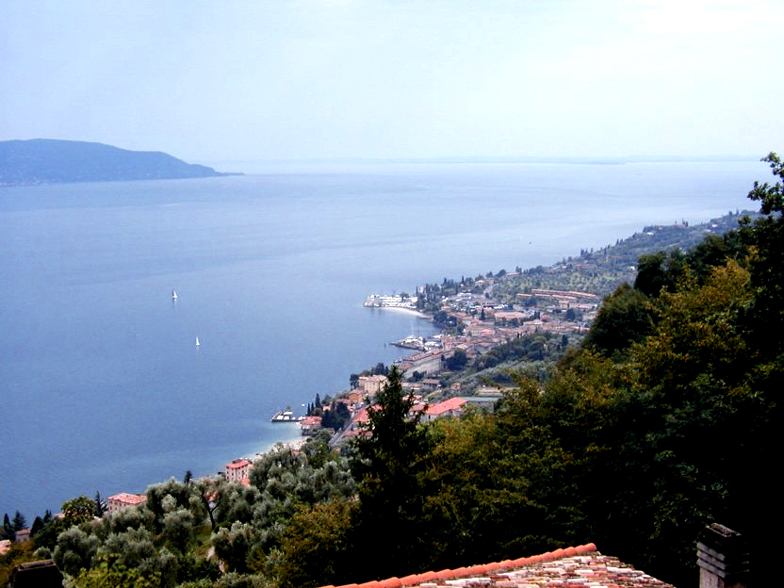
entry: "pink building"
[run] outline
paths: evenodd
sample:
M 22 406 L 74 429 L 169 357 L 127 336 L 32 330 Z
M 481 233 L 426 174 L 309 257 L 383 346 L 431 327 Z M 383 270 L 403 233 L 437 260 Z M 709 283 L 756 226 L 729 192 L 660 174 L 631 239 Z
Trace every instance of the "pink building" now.
M 147 496 L 127 493 L 121 493 L 109 497 L 107 500 L 108 504 L 107 512 L 115 512 L 123 508 L 132 507 L 137 506 L 146 502 L 146 497 Z
M 236 459 L 226 465 L 226 479 L 229 481 L 240 482 L 249 477 L 250 470 L 252 463 L 246 459 Z

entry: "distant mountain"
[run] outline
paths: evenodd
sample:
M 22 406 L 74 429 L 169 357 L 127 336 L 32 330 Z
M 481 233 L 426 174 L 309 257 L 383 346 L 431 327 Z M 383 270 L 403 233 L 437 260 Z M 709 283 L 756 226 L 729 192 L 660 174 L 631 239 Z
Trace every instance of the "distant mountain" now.
M 18 140 L 0 142 L 0 185 L 9 185 L 70 182 L 116 181 L 199 178 L 229 175 L 220 173 L 209 167 L 187 163 L 165 153 L 132 151 L 98 143 L 44 139 Z

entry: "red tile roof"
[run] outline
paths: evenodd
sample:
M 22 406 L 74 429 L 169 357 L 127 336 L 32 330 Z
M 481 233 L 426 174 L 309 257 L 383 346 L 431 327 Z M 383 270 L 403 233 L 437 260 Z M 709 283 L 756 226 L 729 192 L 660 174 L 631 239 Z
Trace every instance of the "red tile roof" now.
M 450 411 L 456 410 L 463 406 L 466 402 L 464 399 L 458 397 L 454 397 L 447 400 L 429 407 L 426 414 L 433 416 L 438 416 Z
M 250 461 L 243 459 L 238 459 L 233 461 L 226 465 L 226 469 L 239 469 L 250 465 Z
M 109 501 L 114 501 L 126 504 L 133 505 L 142 504 L 140 503 L 146 502 L 147 499 L 145 495 L 141 495 L 126 493 L 119 493 L 108 498 Z
M 503 588 L 582 588 L 602 587 L 625 588 L 673 588 L 669 585 L 649 576 L 621 562 L 617 558 L 601 555 L 593 543 L 581 546 L 557 550 L 536 556 L 435 572 L 430 571 L 425 573 L 358 584 L 348 584 L 338 588 L 397 588 L 408 587 L 435 588 L 439 586 L 492 587 Z

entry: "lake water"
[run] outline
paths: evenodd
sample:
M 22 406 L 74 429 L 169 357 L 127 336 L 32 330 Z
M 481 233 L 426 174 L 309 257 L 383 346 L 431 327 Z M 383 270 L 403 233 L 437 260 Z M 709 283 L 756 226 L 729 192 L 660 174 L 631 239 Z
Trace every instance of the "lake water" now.
M 3 424 L 0 428 L 0 513 L 21 510 L 29 519 L 77 495 L 143 491 L 146 485 L 191 471 L 198 476 L 213 473 L 233 458 L 254 453 L 297 435 L 295 427 L 268 423 L 273 413 L 287 405 L 295 407 L 347 387 L 349 373 L 401 357 L 401 351 L 386 344 L 405 335 L 432 333 L 430 324 L 402 313 L 364 309 L 362 303 L 368 294 L 410 292 L 425 282 L 552 263 L 587 247 L 602 247 L 653 223 L 700 222 L 736 209 L 755 208 L 745 197 L 755 179 L 769 179 L 768 167 L 758 162 L 600 165 L 530 164 L 397 164 L 279 167 L 254 175 L 197 180 L 59 185 L 0 189 L 0 388 Z

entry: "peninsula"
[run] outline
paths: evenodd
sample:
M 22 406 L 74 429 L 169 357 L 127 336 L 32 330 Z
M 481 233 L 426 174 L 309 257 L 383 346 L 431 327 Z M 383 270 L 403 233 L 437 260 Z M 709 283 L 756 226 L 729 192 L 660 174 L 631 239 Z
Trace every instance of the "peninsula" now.
M 162 152 L 131 151 L 100 143 L 44 139 L 0 141 L 0 186 L 26 185 L 48 183 L 59 183 L 203 178 L 230 175 L 218 172 L 210 167 L 188 163 Z

